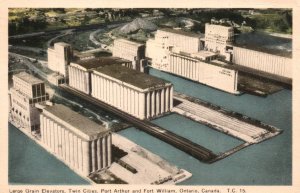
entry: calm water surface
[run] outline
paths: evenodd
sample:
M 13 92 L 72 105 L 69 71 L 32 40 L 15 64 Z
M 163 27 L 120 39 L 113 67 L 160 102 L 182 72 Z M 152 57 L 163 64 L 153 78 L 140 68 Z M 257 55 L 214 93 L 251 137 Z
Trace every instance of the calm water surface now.
M 9 182 L 12 184 L 83 184 L 89 184 L 88 182 L 80 177 L 60 161 L 50 154 L 40 146 L 30 139 L 20 131 L 16 128 L 13 125 L 9 124 Z

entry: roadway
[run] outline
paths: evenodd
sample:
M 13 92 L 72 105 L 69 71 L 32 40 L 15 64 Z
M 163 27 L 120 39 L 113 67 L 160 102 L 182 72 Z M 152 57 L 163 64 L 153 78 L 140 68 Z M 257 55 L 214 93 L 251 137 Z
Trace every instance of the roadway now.
M 16 58 L 21 59 L 23 60 L 23 64 L 27 66 L 29 69 L 35 73 L 37 73 L 42 79 L 47 80 L 47 74 L 40 69 L 36 67 L 36 66 L 32 64 L 32 60 L 33 61 L 36 59 L 32 58 L 22 55 L 18 54 L 9 52 L 9 56 L 10 55 Z M 37 61 L 37 62 L 41 62 L 39 61 L 41 60 Z
M 133 125 L 137 128 L 144 131 L 149 134 L 175 147 L 199 160 L 203 162 L 208 163 L 213 159 L 217 157 L 213 152 L 209 150 L 204 147 L 174 133 L 160 127 L 154 124 L 147 120 L 141 120 L 132 116 L 131 115 L 120 110 L 103 102 L 96 99 L 84 93 L 72 88 L 67 85 L 61 85 L 60 88 L 95 105 L 112 113 L 118 116 L 127 121 Z

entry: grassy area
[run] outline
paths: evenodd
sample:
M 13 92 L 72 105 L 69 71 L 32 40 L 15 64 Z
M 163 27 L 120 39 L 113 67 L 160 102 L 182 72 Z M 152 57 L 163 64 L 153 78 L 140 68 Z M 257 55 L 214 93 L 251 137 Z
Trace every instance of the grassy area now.
M 100 33 L 96 34 L 96 37 L 98 41 L 104 44 L 108 45 L 112 44 L 113 40 L 114 39 L 110 38 L 110 36 L 106 33 Z
M 140 30 L 136 33 L 127 35 L 127 38 L 131 40 L 139 42 L 144 43 L 148 40 L 148 34 L 150 33 L 143 31 L 145 30 Z
M 78 32 L 55 39 L 54 42 L 63 42 L 71 44 L 73 48 L 79 51 L 83 51 L 88 50 L 89 47 L 93 47 L 92 43 L 89 40 L 89 36 L 92 31 L 91 30 L 87 30 L 89 31 Z

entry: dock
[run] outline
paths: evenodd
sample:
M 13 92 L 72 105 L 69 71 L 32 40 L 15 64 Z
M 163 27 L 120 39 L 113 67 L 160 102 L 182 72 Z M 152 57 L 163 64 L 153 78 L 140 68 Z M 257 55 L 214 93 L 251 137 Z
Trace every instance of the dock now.
M 124 120 L 130 123 L 137 128 L 173 146 L 186 153 L 203 162 L 208 163 L 218 156 L 211 151 L 202 146 L 176 134 L 158 126 L 158 125 L 152 123 L 148 120 L 141 120 L 112 106 L 101 101 L 89 95 L 77 90 L 70 87 L 64 84 L 59 87 L 61 89 L 71 94 L 99 107 L 108 111 L 120 117 Z
M 191 173 L 183 169 L 179 169 L 177 166 L 173 165 L 160 157 L 139 146 L 133 142 L 120 135 L 116 133 L 113 133 L 113 145 L 117 146 L 128 154 L 121 158 L 119 162 L 114 162 L 108 170 L 110 172 L 121 179 L 129 184 L 176 184 L 187 179 L 193 175 Z M 135 169 L 129 169 L 126 167 L 122 166 L 122 164 L 128 166 Z
M 258 143 L 267 139 L 275 136 L 281 133 L 282 131 L 275 127 L 262 123 L 261 122 L 235 112 L 230 112 L 222 108 L 194 98 L 180 93 L 174 92 L 174 101 L 175 99 L 173 110 L 175 112 L 191 119 L 195 121 L 199 122 L 219 131 L 232 136 L 246 142 L 250 144 Z

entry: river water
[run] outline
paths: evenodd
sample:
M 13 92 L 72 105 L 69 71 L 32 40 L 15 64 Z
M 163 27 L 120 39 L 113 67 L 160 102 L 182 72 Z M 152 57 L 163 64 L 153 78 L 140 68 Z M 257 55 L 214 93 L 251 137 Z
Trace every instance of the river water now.
M 282 52 L 291 53 L 292 51 L 292 39 L 280 37 L 272 36 L 266 33 L 262 32 L 253 32 L 249 33 L 242 33 L 235 37 L 235 43 L 238 45 L 246 45 L 266 48 L 279 51 Z
M 30 139 L 24 134 L 16 128 L 10 123 L 8 127 L 9 129 L 9 183 L 12 184 L 78 184 L 89 184 L 88 182 L 80 177 L 60 161 L 55 158 L 52 154 L 50 154 L 40 146 Z

